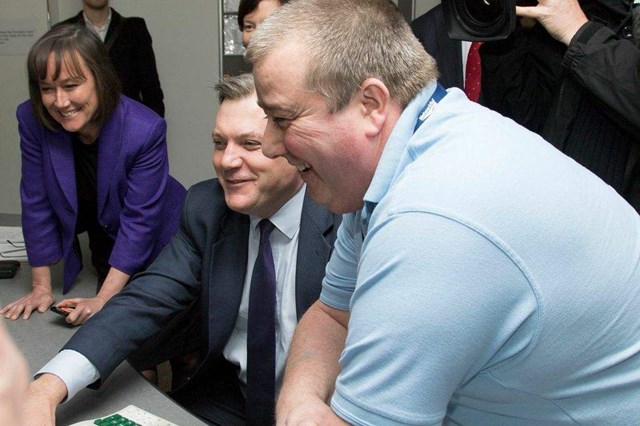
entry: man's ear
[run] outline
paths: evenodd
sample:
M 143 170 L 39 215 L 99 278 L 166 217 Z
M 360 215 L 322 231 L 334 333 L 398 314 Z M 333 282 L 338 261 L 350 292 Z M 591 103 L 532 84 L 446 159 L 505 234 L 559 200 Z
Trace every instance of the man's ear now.
M 367 78 L 361 85 L 360 96 L 361 108 L 364 118 L 369 122 L 367 133 L 367 137 L 376 136 L 383 128 L 389 114 L 391 100 L 389 90 L 383 82 L 375 78 Z

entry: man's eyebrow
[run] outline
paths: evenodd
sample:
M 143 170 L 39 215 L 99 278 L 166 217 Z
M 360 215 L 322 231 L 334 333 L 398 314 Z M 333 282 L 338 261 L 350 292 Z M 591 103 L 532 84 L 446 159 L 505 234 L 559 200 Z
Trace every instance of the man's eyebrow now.
M 289 115 L 294 114 L 295 110 L 291 107 L 278 105 L 270 105 L 263 102 L 258 101 L 258 104 L 263 110 L 266 114 L 283 113 Z
M 263 137 L 263 133 L 262 133 L 258 131 L 250 131 L 248 132 L 244 132 L 234 136 L 234 138 L 240 140 L 253 139 L 261 141 Z M 220 132 L 219 131 L 215 131 L 213 132 L 212 133 L 212 138 L 217 138 L 215 137 L 226 139 L 228 138 Z
M 253 139 L 262 140 L 263 136 L 263 133 L 258 131 L 253 131 L 249 132 L 244 132 L 238 135 L 241 140 L 249 139 Z

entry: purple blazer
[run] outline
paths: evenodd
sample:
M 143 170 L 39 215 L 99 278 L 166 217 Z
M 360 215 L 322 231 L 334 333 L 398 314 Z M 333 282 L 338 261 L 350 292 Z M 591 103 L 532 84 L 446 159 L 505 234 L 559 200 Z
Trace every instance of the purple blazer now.
M 128 274 L 133 274 L 148 266 L 177 230 L 182 206 L 186 192 L 183 186 L 169 175 L 166 141 L 166 122 L 147 107 L 122 95 L 118 108 L 104 124 L 99 137 L 97 183 L 98 222 L 115 242 L 109 261 L 110 265 Z M 82 267 L 81 254 L 74 249 L 75 233 L 78 209 L 72 135 L 62 129 L 55 132 L 48 130 L 36 120 L 30 100 L 18 106 L 17 115 L 21 140 L 22 174 L 20 187 L 22 206 L 22 223 L 29 262 L 32 266 L 50 265 L 64 258 L 64 282 L 63 293 L 67 293 Z

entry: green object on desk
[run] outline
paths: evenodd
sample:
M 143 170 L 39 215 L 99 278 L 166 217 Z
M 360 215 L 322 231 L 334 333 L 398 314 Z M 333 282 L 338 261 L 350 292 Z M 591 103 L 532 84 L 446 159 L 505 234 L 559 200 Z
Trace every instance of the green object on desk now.
M 104 426 L 143 426 L 119 414 L 113 414 L 113 415 L 100 419 L 96 419 L 94 422 L 95 425 Z

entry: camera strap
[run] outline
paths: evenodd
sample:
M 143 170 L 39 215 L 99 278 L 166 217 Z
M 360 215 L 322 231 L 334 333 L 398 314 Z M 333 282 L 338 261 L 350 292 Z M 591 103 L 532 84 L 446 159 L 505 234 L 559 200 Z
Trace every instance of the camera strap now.
M 443 86 L 439 83 L 436 83 L 436 87 L 432 95 L 421 110 L 414 128 L 414 134 L 418 129 L 426 120 L 432 113 L 437 103 L 441 101 L 447 93 Z

